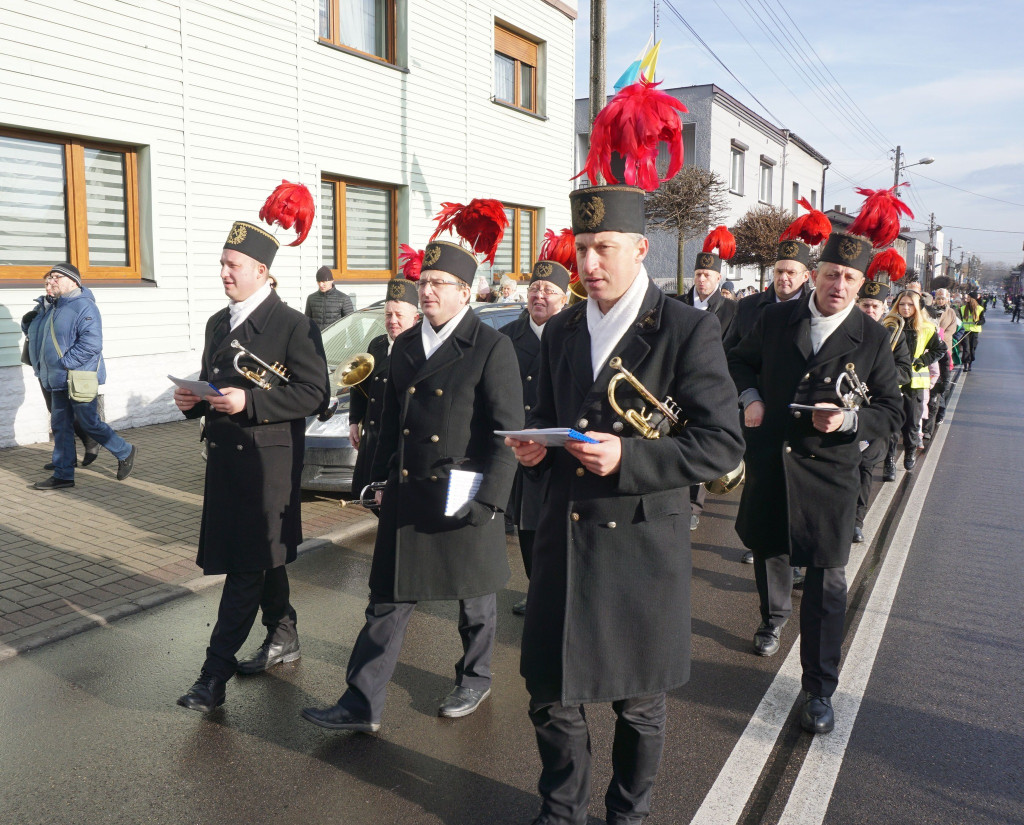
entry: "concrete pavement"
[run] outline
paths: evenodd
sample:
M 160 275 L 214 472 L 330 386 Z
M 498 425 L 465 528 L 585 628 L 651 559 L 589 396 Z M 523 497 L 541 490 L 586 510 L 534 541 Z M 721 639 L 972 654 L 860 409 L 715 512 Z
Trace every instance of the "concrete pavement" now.
M 122 435 L 139 448 L 133 474 L 122 483 L 115 480 L 116 460 L 105 449 L 89 468 L 76 468 L 75 488 L 45 492 L 31 489 L 31 484 L 50 475 L 42 466 L 50 461 L 52 446 L 47 443 L 0 449 L 0 660 L 223 581 L 221 576 L 205 577 L 194 563 L 202 508 L 204 467 L 196 422 L 184 421 L 125 430 Z M 304 493 L 303 505 L 304 544 L 300 552 L 375 528 L 376 519 L 361 507 L 340 508 L 338 495 Z

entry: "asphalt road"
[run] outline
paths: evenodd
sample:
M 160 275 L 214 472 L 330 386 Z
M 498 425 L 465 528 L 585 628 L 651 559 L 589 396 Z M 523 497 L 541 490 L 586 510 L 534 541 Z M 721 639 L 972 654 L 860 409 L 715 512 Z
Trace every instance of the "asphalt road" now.
M 1019 676 L 1024 672 L 1024 572 L 1018 499 L 1024 475 L 1021 422 L 1024 330 L 995 316 L 985 330 L 977 368 L 964 379 L 953 417 L 912 478 L 878 487 L 866 555 L 856 578 L 850 569 L 851 605 L 836 732 L 816 740 L 800 731 L 792 711 L 800 673 L 788 656 L 796 637 L 795 621 L 783 632 L 783 650 L 768 660 L 753 655 L 748 648 L 758 620 L 751 567 L 738 564 L 740 551 L 732 526 L 739 495 L 712 500 L 694 537 L 692 681 L 670 696 L 668 741 L 649 823 L 723 823 L 1024 823 L 1024 708 Z M 344 666 L 362 621 L 372 544 L 365 540 L 308 554 L 290 567 L 303 653 L 300 663 L 229 683 L 227 704 L 208 718 L 174 705 L 199 669 L 220 591 L 199 593 L 0 664 L 0 824 L 222 823 L 443 823 L 450 825 L 528 823 L 536 813 L 538 761 L 517 662 L 521 621 L 509 609 L 526 590 L 516 544 L 508 544 L 513 580 L 500 597 L 494 692 L 477 713 L 462 720 L 439 720 L 435 707 L 451 686 L 460 649 L 454 604 L 422 604 L 411 622 L 380 733 L 371 736 L 321 731 L 298 718 L 302 706 L 333 704 L 344 688 Z M 606 705 L 589 708 L 595 758 L 593 822 L 603 821 L 602 795 L 608 779 L 612 715 Z M 258 626 L 247 649 L 263 637 Z

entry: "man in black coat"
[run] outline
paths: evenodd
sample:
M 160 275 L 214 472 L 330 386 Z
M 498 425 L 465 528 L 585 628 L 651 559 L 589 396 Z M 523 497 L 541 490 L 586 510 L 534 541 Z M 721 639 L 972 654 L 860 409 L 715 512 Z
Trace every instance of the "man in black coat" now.
M 456 665 L 456 685 L 439 707 L 440 716 L 459 717 L 471 714 L 490 693 L 490 664 L 496 625 L 496 592 L 509 578 L 502 510 L 507 504 L 515 469 L 514 460 L 494 431 L 520 428 L 523 422 L 522 385 L 514 380 L 517 360 L 510 340 L 481 322 L 468 306 L 477 262 L 462 246 L 440 241 L 427 244 L 418 288 L 423 321 L 396 338 L 390 359 L 381 427 L 370 479 L 385 482 L 369 584 L 370 595 L 365 624 L 356 641 L 347 668 L 348 689 L 336 705 L 326 709 L 306 708 L 301 715 L 314 724 L 334 730 L 378 731 L 386 693 L 415 604 L 421 600 L 460 600 L 459 630 L 465 654 Z M 478 490 L 451 515 L 445 515 L 450 477 L 455 470 L 481 474 Z
M 313 320 L 321 331 L 338 320 L 353 312 L 353 305 L 350 297 L 336 288 L 334 284 L 332 269 L 323 265 L 316 273 L 318 291 L 308 296 L 305 311 L 305 315 Z
M 381 425 L 384 397 L 390 353 L 395 339 L 419 321 L 417 286 L 414 282 L 400 278 L 390 280 L 387 288 L 384 318 L 386 333 L 373 339 L 368 346 L 368 351 L 375 361 L 369 376 L 350 390 L 349 406 L 350 424 L 350 442 L 359 450 L 353 473 L 352 492 L 358 496 L 370 480 L 371 467 Z
M 516 352 L 523 389 L 524 411 L 528 416 L 536 404 L 540 361 L 541 342 L 546 323 L 566 306 L 570 271 L 560 263 L 552 260 L 539 260 L 533 267 L 530 284 L 527 290 L 527 313 L 499 330 L 511 339 Z M 520 549 L 526 575 L 530 578 L 532 549 L 542 504 L 547 492 L 547 473 L 525 474 L 521 467 L 516 473 L 513 487 L 511 512 L 518 528 Z M 525 614 L 527 600 L 525 598 L 513 605 L 513 612 L 519 615 Z
M 742 454 L 735 390 L 729 380 L 717 317 L 669 299 L 650 280 L 642 263 L 648 249 L 643 217 L 644 190 L 622 185 L 575 190 L 570 196 L 580 275 L 589 297 L 549 320 L 542 342 L 537 405 L 528 416 L 531 427 L 570 427 L 584 432 L 597 443 L 571 442 L 550 449 L 532 441 L 509 441 L 523 467 L 550 471 L 550 482 L 536 534 L 521 657 L 542 764 L 540 823 L 579 825 L 587 820 L 591 765 L 589 736 L 582 704 L 610 701 L 617 718 L 612 756 L 613 774 L 605 799 L 609 824 L 637 823 L 647 815 L 664 744 L 666 716 L 665 692 L 685 683 L 689 678 L 690 583 L 689 486 L 736 468 Z M 646 407 L 661 438 L 644 438 L 613 410 L 608 394 L 614 357 L 659 399 L 672 396 L 675 427 L 624 380 L 616 388 L 616 404 L 630 412 Z
M 304 447 L 305 417 L 326 410 L 330 391 L 324 350 L 319 331 L 304 315 L 286 306 L 270 286 L 269 269 L 279 245 L 275 238 L 257 225 L 235 222 L 221 255 L 221 280 L 231 304 L 208 319 L 200 378 L 219 390 L 202 398 L 183 388 L 175 389 L 174 402 L 188 419 L 206 416 L 203 434 L 208 446 L 203 514 L 197 562 L 208 575 L 227 573 L 217 619 L 199 679 L 177 704 L 206 713 L 225 701 L 225 683 L 236 673 L 251 674 L 300 657 L 295 613 L 290 603 L 286 564 L 294 560 L 302 537 L 300 484 Z M 264 642 L 250 659 L 240 663 L 234 658 L 249 634 L 260 608 L 267 631 Z M 252 357 L 286 368 L 286 381 L 266 370 L 264 389 L 238 373 L 232 364 L 242 349 L 246 352 L 237 363 L 255 372 L 264 370 Z
M 727 356 L 744 411 L 747 474 L 736 525 L 738 536 L 755 554 L 755 577 L 760 601 L 761 623 L 755 634 L 754 650 L 764 656 L 778 649 L 779 635 L 791 612 L 792 566 L 807 566 L 800 620 L 803 701 L 800 724 L 810 733 L 830 732 L 835 722 L 830 699 L 837 685 L 847 593 L 845 574 L 854 527 L 860 479 L 860 441 L 887 440 L 902 419 L 902 404 L 887 332 L 853 306 L 871 255 L 871 243 L 862 237 L 834 231 L 825 247 L 817 270 L 812 274 L 816 290 L 802 299 L 766 307 L 752 329 Z M 840 409 L 836 390 L 847 364 L 852 364 L 861 381 L 870 388 L 871 403 L 858 409 Z M 793 403 L 822 408 L 819 412 L 789 408 Z

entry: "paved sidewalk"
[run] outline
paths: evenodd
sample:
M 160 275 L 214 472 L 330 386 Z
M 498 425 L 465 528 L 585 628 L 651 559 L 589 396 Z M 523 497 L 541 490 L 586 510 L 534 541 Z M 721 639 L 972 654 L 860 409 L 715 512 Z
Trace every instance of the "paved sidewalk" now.
M 90 467 L 76 469 L 75 488 L 42 492 L 28 488 L 50 474 L 41 468 L 51 459 L 51 444 L 39 444 L 0 450 L 0 660 L 217 583 L 223 576 L 203 576 L 195 560 L 202 505 L 204 467 L 196 422 L 186 421 L 130 429 L 122 434 L 139 449 L 132 476 L 120 483 L 115 479 L 116 459 L 105 449 Z M 303 493 L 304 551 L 375 528 L 376 518 L 358 506 L 341 508 L 336 494 Z

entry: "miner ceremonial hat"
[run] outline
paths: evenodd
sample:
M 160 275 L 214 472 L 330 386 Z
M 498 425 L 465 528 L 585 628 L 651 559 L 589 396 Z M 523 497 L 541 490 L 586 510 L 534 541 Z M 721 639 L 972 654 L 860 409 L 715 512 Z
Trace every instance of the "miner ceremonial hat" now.
M 891 290 L 889 284 L 879 282 L 872 280 L 866 280 L 858 292 L 858 298 L 863 298 L 884 301 L 889 297 Z
M 541 281 L 550 283 L 567 293 L 570 285 L 576 277 L 577 265 L 574 234 L 571 229 L 565 228 L 557 233 L 551 229 L 546 230 L 545 237 L 540 249 L 540 257 L 532 271 L 530 283 Z
M 262 228 L 251 223 L 243 221 L 236 221 L 232 226 L 223 248 L 235 250 L 248 256 L 270 268 L 281 243 L 269 232 Z
M 503 205 L 498 200 L 473 198 L 468 204 L 442 202 L 441 210 L 435 218 L 438 224 L 423 253 L 422 270 L 439 270 L 454 275 L 468 285 L 472 285 L 478 264 L 474 253 L 481 254 L 486 262 L 493 266 L 497 250 L 509 221 Z M 435 240 L 441 233 L 446 231 L 459 237 L 469 248 L 456 243 Z
M 913 213 L 896 195 L 897 187 L 879 190 L 857 189 L 858 194 L 865 196 L 865 201 L 859 214 L 848 229 L 831 233 L 821 254 L 820 263 L 832 263 L 844 266 L 866 273 L 872 260 L 873 250 L 887 246 L 899 235 L 901 213 L 913 218 Z
M 604 178 L 610 184 L 574 190 L 570 195 L 572 230 L 576 235 L 608 231 L 643 234 L 645 230 L 644 209 L 645 193 L 656 190 L 661 182 L 674 176 L 683 165 L 682 124 L 678 113 L 687 111 L 681 102 L 657 88 L 657 83 L 642 79 L 621 89 L 598 114 L 594 121 L 589 152 L 583 169 L 577 177 L 585 174 L 591 182 Z M 668 143 L 669 163 L 665 177 L 661 178 L 656 165 L 661 141 Z
M 305 240 L 312 225 L 316 208 L 311 193 L 304 185 L 282 181 L 266 200 L 259 212 L 260 219 L 272 226 L 276 224 L 285 229 L 295 228 L 298 237 L 288 246 L 297 246 Z M 233 224 L 223 248 L 239 251 L 270 268 L 281 243 L 274 235 L 261 227 L 247 221 L 237 221 Z
M 824 213 L 816 209 L 804 198 L 800 198 L 797 203 L 809 212 L 795 219 L 781 235 L 777 251 L 777 261 L 791 260 L 809 268 L 811 263 L 811 247 L 819 245 L 832 233 L 832 224 Z
M 724 225 L 720 225 L 710 232 L 705 238 L 701 252 L 696 255 L 694 270 L 711 270 L 720 273 L 723 260 L 728 260 L 732 258 L 736 250 L 735 239 L 729 230 Z
M 397 278 L 389 280 L 386 295 L 385 301 L 403 301 L 419 308 L 417 285 L 415 282 L 402 278 Z
M 472 284 L 478 265 L 476 258 L 472 253 L 458 244 L 446 241 L 430 241 L 424 250 L 422 270 L 438 270 L 451 274 L 468 284 Z

